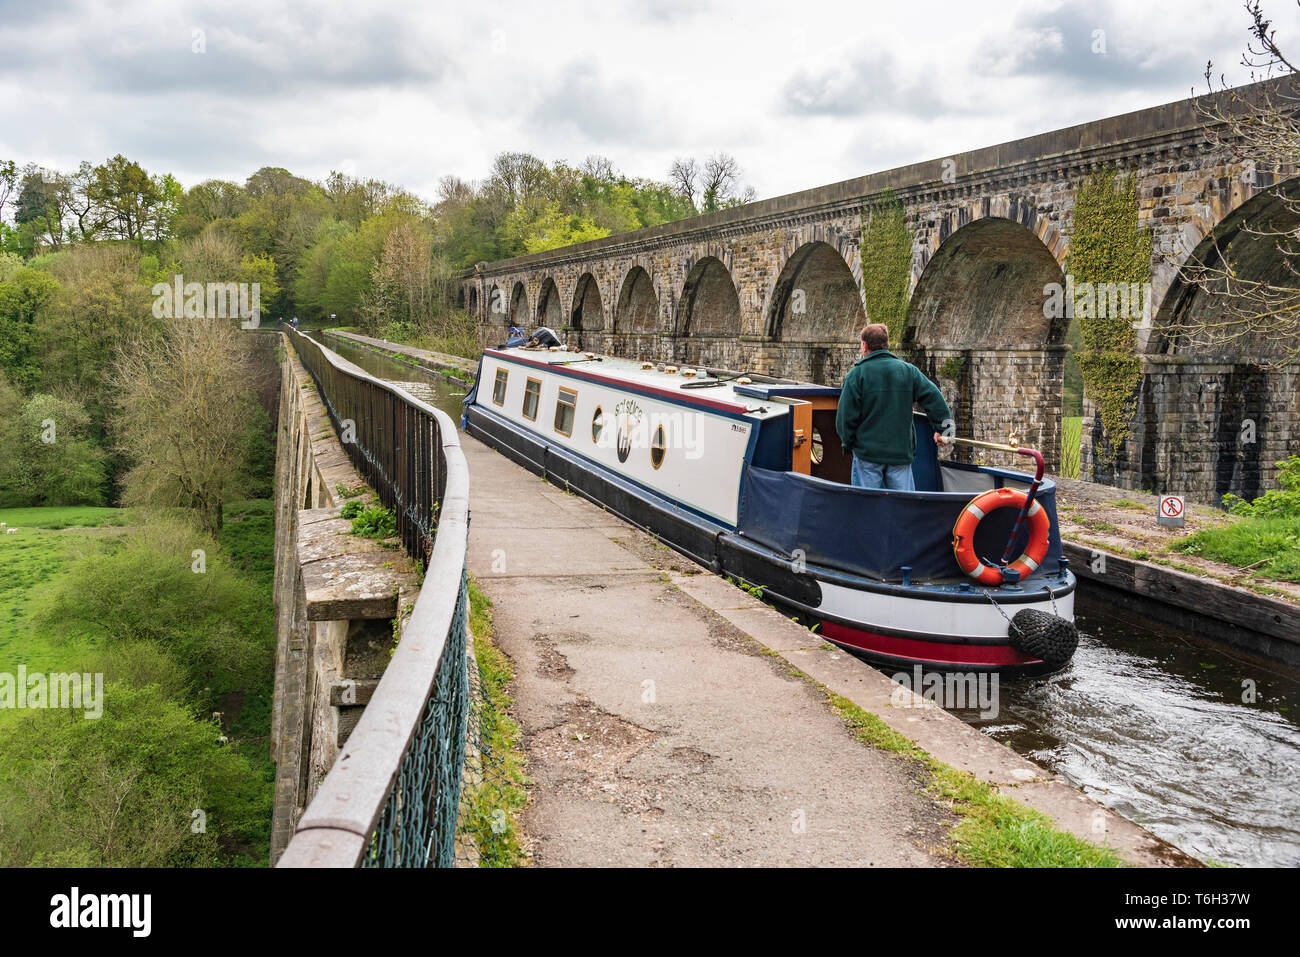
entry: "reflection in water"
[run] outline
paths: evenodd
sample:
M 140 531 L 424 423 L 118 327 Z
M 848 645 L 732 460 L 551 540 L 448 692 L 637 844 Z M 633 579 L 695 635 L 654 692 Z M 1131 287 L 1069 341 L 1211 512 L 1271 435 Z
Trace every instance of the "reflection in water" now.
M 1081 592 L 1079 604 L 1080 646 L 1072 664 L 1060 674 L 1044 679 L 1002 682 L 1000 716 L 983 722 L 974 712 L 956 712 L 969 723 L 1082 788 L 1090 796 L 1202 860 L 1241 865 L 1290 866 L 1300 865 L 1300 729 L 1295 708 L 1300 701 L 1300 679 L 1275 665 L 1253 662 L 1236 651 L 1192 643 L 1188 637 L 1139 620 L 1117 617 Z
M 1002 680 L 999 717 L 984 721 L 975 710 L 955 712 L 969 723 L 1078 786 L 1095 799 L 1202 860 L 1239 865 L 1300 866 L 1300 677 L 1226 649 L 1192 643 L 1189 637 L 1131 617 L 1117 618 L 1110 607 L 1088 595 L 1086 583 L 1078 596 L 1079 623 L 1083 633 L 1074 661 L 1064 672 L 1045 679 Z M 379 378 L 423 384 L 422 398 L 459 420 L 463 388 L 368 350 L 329 342 L 330 347 Z M 1244 701 L 1247 681 L 1254 682 L 1255 702 Z
M 315 340 L 376 377 L 396 383 L 421 400 L 447 413 L 459 425 L 465 391 L 464 385 L 446 382 L 441 376 L 391 358 L 364 347 L 344 344 L 338 340 L 317 335 Z

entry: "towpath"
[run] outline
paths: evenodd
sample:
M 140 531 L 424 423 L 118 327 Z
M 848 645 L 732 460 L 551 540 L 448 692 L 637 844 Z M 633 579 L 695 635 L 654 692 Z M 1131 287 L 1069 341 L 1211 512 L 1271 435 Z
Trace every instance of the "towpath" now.
M 469 568 L 493 604 L 496 642 L 515 664 L 516 717 L 524 731 L 532 795 L 523 820 L 536 864 L 546 865 L 823 865 L 934 866 L 949 862 L 927 848 L 944 844 L 944 812 L 918 790 L 903 761 L 854 741 L 814 687 L 788 674 L 743 633 L 673 583 L 671 575 L 700 569 L 579 496 L 554 488 L 468 436 L 461 436 L 472 477 Z
M 917 700 L 902 701 L 890 679 L 586 500 L 546 483 L 473 438 L 461 434 L 472 477 L 469 569 L 493 604 L 495 642 L 514 661 L 514 716 L 522 726 L 532 794 L 522 820 L 535 864 L 547 866 L 687 866 L 691 865 L 948 866 L 956 861 L 945 849 L 953 816 L 927 789 L 913 762 L 859 742 L 827 702 L 827 691 L 844 697 L 880 718 L 938 759 L 990 782 L 1021 803 L 1045 813 L 1063 829 L 1112 847 L 1133 864 L 1194 865 L 1189 858 L 946 712 Z

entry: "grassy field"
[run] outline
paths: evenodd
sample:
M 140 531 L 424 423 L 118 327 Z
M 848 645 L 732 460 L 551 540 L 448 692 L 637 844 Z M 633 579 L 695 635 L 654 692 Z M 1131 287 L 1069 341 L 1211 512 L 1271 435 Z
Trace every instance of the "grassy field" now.
M 58 507 L 0 509 L 0 522 L 17 528 L 56 529 L 75 527 L 113 527 L 127 524 L 130 510 L 108 507 L 78 506 L 62 506 Z
M 130 815 L 162 814 L 160 827 L 173 818 L 155 808 L 164 779 L 180 789 L 202 787 L 222 836 L 220 846 L 209 843 L 193 853 L 197 864 L 266 866 L 274 769 L 268 749 L 274 676 L 269 647 L 273 641 L 274 505 L 269 499 L 229 503 L 217 545 L 207 544 L 207 576 L 192 575 L 189 550 L 148 552 L 157 524 L 137 522 L 124 510 L 105 508 L 0 509 L 0 521 L 18 530 L 0 535 L 0 671 L 63 672 L 111 659 L 105 683 L 109 705 L 102 720 L 86 727 L 78 741 L 73 773 L 92 773 L 96 753 L 154 782 L 131 794 Z M 221 624 L 227 608 L 245 640 L 266 644 L 267 663 L 241 685 L 199 705 L 183 674 L 195 661 L 168 643 L 180 640 L 187 618 L 203 620 L 196 635 L 211 635 L 206 623 Z M 29 847 L 13 835 L 35 834 L 46 820 L 51 829 L 30 841 L 68 838 L 69 861 L 115 861 L 95 813 L 104 783 L 93 779 L 58 809 L 13 828 L 2 843 L 9 862 L 44 864 L 64 861 L 51 846 Z M 1 709 L 0 728 L 7 761 L 23 758 L 35 769 L 7 782 L 0 795 L 8 811 L 33 804 L 22 796 L 29 791 L 47 798 L 40 785 L 51 760 L 35 727 L 53 719 L 16 709 Z M 119 610 L 62 630 L 50 624 L 67 621 L 59 604 L 89 602 Z M 106 568 L 143 549 L 153 557 L 152 574 L 135 580 Z M 136 732 L 123 730 L 131 721 L 173 721 L 164 738 L 145 747 Z M 128 618 L 137 625 L 161 619 L 176 625 L 158 639 L 129 639 Z M 181 687 L 151 680 L 174 673 L 157 667 L 160 656 L 173 656 Z M 217 744 L 221 730 L 208 716 L 212 710 L 226 715 L 228 738 Z M 170 591 L 175 560 L 179 558 L 184 597 Z M 183 863 L 191 849 L 180 840 L 166 860 Z M 223 602 L 200 607 L 209 585 L 219 590 Z M 140 663 L 153 668 L 148 681 L 132 685 Z M 106 623 L 107 635 L 85 622 Z M 178 761 L 170 771 L 158 761 Z M 119 657 L 102 658 L 111 646 Z M 239 598 L 235 608 L 223 597 Z M 66 722 L 50 726 L 66 731 Z M 175 800 L 191 800 L 188 791 Z
M 19 530 L 0 536 L 0 670 L 11 672 L 21 663 L 31 670 L 55 670 L 72 650 L 65 645 L 54 645 L 33 633 L 28 624 L 28 616 L 42 594 L 60 573 L 66 562 L 102 545 L 106 536 L 119 537 L 126 532 L 112 532 L 127 522 L 127 512 L 121 509 L 88 507 L 0 509 L 0 521 Z M 14 712 L 0 711 L 0 720 Z

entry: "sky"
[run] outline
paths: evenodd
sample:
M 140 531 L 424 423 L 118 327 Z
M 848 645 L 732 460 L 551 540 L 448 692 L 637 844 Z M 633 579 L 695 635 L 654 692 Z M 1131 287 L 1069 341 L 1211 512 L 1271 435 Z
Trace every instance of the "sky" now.
M 281 166 L 312 180 L 334 171 L 386 180 L 432 200 L 444 174 L 480 181 L 500 150 L 523 151 L 576 164 L 592 153 L 607 156 L 625 175 L 664 179 L 673 158 L 731 152 L 760 197 L 775 196 L 1183 98 L 1204 91 L 1207 59 L 1235 85 L 1251 78 L 1241 63 L 1249 18 L 1236 0 L 1038 0 L 911 0 L 907 2 L 637 0 L 437 3 L 379 0 L 357 2 L 0 0 L 0 158 L 65 170 L 121 152 L 153 173 L 172 172 L 186 187 L 213 177 L 241 182 L 261 166 Z M 1292 0 L 1265 0 L 1283 45 L 1300 53 L 1300 14 Z

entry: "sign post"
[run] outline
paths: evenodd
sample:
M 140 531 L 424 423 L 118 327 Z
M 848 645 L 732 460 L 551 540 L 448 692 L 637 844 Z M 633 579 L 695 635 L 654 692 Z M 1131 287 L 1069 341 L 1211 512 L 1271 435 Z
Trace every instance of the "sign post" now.
M 1168 495 L 1160 495 L 1158 503 L 1158 524 L 1163 526 L 1176 527 L 1184 527 L 1185 502 L 1182 496 Z

